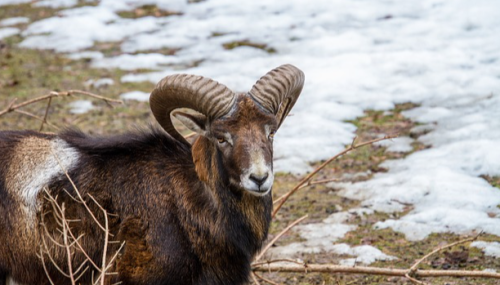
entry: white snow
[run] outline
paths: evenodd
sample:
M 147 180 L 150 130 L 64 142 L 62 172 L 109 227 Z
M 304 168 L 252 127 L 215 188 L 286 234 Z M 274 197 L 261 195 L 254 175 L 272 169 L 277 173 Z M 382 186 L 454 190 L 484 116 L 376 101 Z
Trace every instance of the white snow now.
M 0 6 L 12 5 L 16 4 L 27 3 L 32 2 L 32 0 L 0 0 Z
M 403 233 L 411 240 L 423 239 L 432 232 L 467 233 L 480 230 L 500 236 L 500 190 L 489 185 L 480 175 L 500 176 L 500 36 L 500 2 L 493 0 L 466 1 L 417 0 L 409 1 L 385 0 L 320 0 L 312 2 L 304 0 L 271 1 L 259 0 L 245 1 L 211 0 L 190 4 L 183 0 L 104 0 L 95 5 L 62 10 L 57 16 L 32 23 L 21 33 L 25 38 L 19 46 L 40 49 L 51 49 L 68 54 L 72 59 L 89 58 L 93 67 L 118 68 L 131 72 L 121 78 L 121 82 L 150 81 L 155 83 L 166 75 L 183 72 L 211 77 L 237 91 L 248 91 L 256 80 L 273 68 L 285 63 L 295 64 L 306 73 L 306 84 L 300 99 L 275 138 L 275 170 L 304 173 L 310 170 L 309 162 L 328 158 L 343 149 L 354 137 L 355 126 L 345 121 L 362 116 L 365 109 L 390 110 L 396 103 L 417 102 L 420 106 L 403 114 L 421 124 L 412 130 L 414 135 L 423 134 L 415 140 L 431 147 L 409 155 L 403 159 L 384 162 L 387 173 L 378 173 L 370 180 L 353 184 L 333 183 L 340 195 L 361 201 L 363 209 L 389 212 L 400 211 L 410 203 L 413 208 L 407 215 L 375 224 L 379 228 L 390 228 Z M 332 222 L 327 219 L 319 224 L 299 227 L 298 231 L 308 241 L 293 246 L 307 252 L 333 250 L 335 240 L 354 228 L 344 222 Z M 165 10 L 181 12 L 179 16 L 124 19 L 118 16 L 117 11 L 131 10 L 145 4 L 155 4 Z M 111 57 L 89 50 L 96 42 L 115 42 L 120 44 L 123 55 Z M 388 147 L 388 151 L 405 152 L 411 151 L 412 138 L 400 138 L 380 144 Z M 225 50 L 224 43 L 247 40 L 275 49 L 275 54 L 251 47 L 241 47 Z M 162 48 L 177 49 L 173 56 L 148 51 Z M 0 6 L 28 1 L 0 0 Z M 13 28 L 2 28 L 0 34 L 17 33 Z M 62 0 L 56 3 L 71 3 Z
M 268 256 L 274 256 L 295 258 L 300 256 L 303 253 L 333 253 L 339 255 L 346 255 L 353 256 L 354 258 L 341 259 L 340 265 L 354 265 L 357 263 L 369 264 L 378 260 L 391 260 L 396 258 L 385 254 L 378 249 L 372 246 L 366 245 L 352 247 L 343 243 L 335 244 L 335 241 L 343 237 L 348 232 L 358 228 L 354 225 L 348 225 L 344 224 L 353 214 L 359 215 L 372 213 L 372 211 L 360 208 L 344 212 L 334 213 L 320 223 L 303 225 L 296 226 L 295 230 L 299 232 L 301 237 L 307 240 L 302 242 L 296 242 L 283 246 L 275 247 L 269 250 Z
M 37 7 L 41 7 L 60 8 L 71 7 L 77 5 L 79 1 L 75 0 L 44 0 L 42 1 L 38 1 L 33 4 L 33 6 Z
M 11 26 L 20 24 L 27 23 L 30 21 L 29 18 L 25 17 L 11 17 L 13 18 L 8 18 L 0 21 L 0 26 Z
M 104 58 L 104 56 L 101 52 L 95 51 L 85 51 L 81 52 L 77 52 L 69 54 L 68 53 L 68 58 L 76 60 L 83 59 L 100 59 Z
M 412 138 L 408 137 L 398 137 L 393 139 L 381 141 L 375 144 L 386 147 L 386 150 L 392 152 L 409 152 L 413 150 L 412 144 L 414 141 Z
M 20 33 L 20 30 L 18 28 L 14 28 L 8 27 L 6 28 L 0 28 L 0 39 L 1 39 L 18 34 Z
M 103 58 L 100 60 L 94 62 L 93 67 L 102 68 L 117 68 L 125 70 L 148 69 L 159 69 L 163 65 L 167 65 L 172 64 L 179 63 L 179 61 L 176 57 L 154 53 L 148 54 L 139 54 L 135 55 L 125 54 L 110 58 Z
M 83 114 L 88 112 L 94 108 L 94 107 L 91 101 L 85 100 L 76 100 L 78 101 L 74 101 L 69 104 L 70 108 L 70 112 L 74 114 Z
M 114 84 L 114 80 L 110 78 L 99 78 L 101 79 L 93 80 L 95 79 L 90 79 L 85 82 L 85 85 L 90 86 L 94 88 L 100 88 L 109 86 Z
M 471 247 L 472 246 L 482 249 L 485 254 L 485 255 L 492 256 L 496 258 L 500 258 L 500 243 L 498 242 L 489 242 L 479 241 L 475 241 L 471 243 Z
M 127 92 L 120 95 L 120 98 L 124 100 L 134 100 L 142 102 L 147 102 L 149 101 L 150 93 L 148 93 L 140 91 L 130 91 L 132 92 Z

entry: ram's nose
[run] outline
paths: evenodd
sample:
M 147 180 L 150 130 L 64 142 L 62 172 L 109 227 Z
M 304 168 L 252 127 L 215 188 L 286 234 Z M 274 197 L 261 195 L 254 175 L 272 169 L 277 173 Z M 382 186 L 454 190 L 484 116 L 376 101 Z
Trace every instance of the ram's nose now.
M 249 176 L 250 180 L 256 184 L 259 188 L 264 184 L 269 176 L 266 172 L 264 175 L 252 174 Z

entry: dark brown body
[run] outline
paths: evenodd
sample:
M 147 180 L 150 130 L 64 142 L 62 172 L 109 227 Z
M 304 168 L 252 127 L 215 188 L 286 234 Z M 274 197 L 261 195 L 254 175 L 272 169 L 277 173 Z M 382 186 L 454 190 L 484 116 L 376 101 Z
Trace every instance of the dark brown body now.
M 189 145 L 174 140 L 162 131 L 156 130 L 150 133 L 104 139 L 91 138 L 72 130 L 59 136 L 80 154 L 77 164 L 68 173 L 95 214 L 100 211 L 86 196 L 89 192 L 111 215 L 110 228 L 115 240 L 126 241 L 125 245 L 113 271 L 119 272 L 112 283 L 121 281 L 125 284 L 242 284 L 247 280 L 252 257 L 261 246 L 267 235 L 272 205 L 270 194 L 262 197 L 257 197 L 231 186 L 227 180 L 217 152 L 197 163 L 207 169 L 210 175 L 220 176 L 212 189 L 198 179 Z M 7 216 L 0 221 L 0 240 L 4 241 L 0 246 L 0 285 L 8 274 L 22 284 L 48 284 L 40 259 L 36 255 L 41 247 L 30 244 L 41 240 L 39 235 L 43 233 L 38 223 L 34 236 L 26 236 L 13 226 L 22 222 L 23 216 L 11 210 L 15 196 L 5 185 L 5 169 L 11 158 L 4 152 L 0 156 L 0 199 L 0 212 Z M 48 184 L 49 191 L 67 206 L 68 219 L 78 218 L 82 221 L 74 224 L 74 232 L 86 234 L 81 242 L 96 262 L 101 260 L 103 241 L 103 234 L 82 206 L 71 199 L 62 189 L 66 189 L 74 195 L 73 187 L 64 176 L 59 176 Z M 53 139 L 54 137 L 25 132 L 0 133 L 0 148 L 12 149 L 28 137 L 34 136 L 41 140 Z M 213 153 L 212 144 L 201 136 L 195 146 L 196 152 Z M 69 284 L 69 280 L 61 275 L 48 261 L 49 274 L 57 284 Z M 39 223 L 41 214 L 49 207 L 41 192 L 37 198 L 41 206 L 36 216 Z M 50 231 L 55 231 L 57 227 L 48 214 L 44 222 Z M 63 269 L 66 255 L 60 250 L 55 250 Z M 78 264 L 84 257 L 77 253 L 74 264 Z M 27 243 L 19 243 L 22 238 L 27 238 Z M 104 220 L 101 214 L 97 219 Z

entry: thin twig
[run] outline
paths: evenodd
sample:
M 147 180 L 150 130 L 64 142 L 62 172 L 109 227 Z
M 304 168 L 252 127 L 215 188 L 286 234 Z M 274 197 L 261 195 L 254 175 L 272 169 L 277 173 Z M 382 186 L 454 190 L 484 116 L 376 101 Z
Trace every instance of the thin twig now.
M 198 133 L 195 132 L 193 132 L 189 134 L 184 136 L 185 140 L 186 139 L 193 137 Z
M 295 193 L 301 186 L 305 184 L 316 174 L 327 165 L 334 160 L 343 155 L 353 150 L 366 145 L 372 144 L 379 141 L 390 139 L 397 137 L 397 135 L 387 135 L 382 138 L 380 138 L 364 142 L 358 144 L 354 144 L 356 138 L 354 138 L 350 146 L 341 152 L 335 155 L 326 161 L 305 177 L 291 190 L 287 193 L 285 195 L 273 212 L 272 217 L 274 218 L 283 205 L 291 195 Z
M 57 92 L 53 91 L 46 95 L 27 100 L 19 104 L 15 104 L 16 98 L 11 102 L 6 109 L 0 111 L 0 116 L 4 115 L 11 112 L 15 112 L 35 118 L 42 121 L 41 130 L 44 124 L 46 124 L 52 127 L 58 128 L 53 125 L 48 123 L 47 119 L 47 115 L 50 104 L 50 100 L 55 97 L 68 97 L 77 94 L 91 97 L 96 99 L 103 100 L 106 104 L 110 105 L 110 103 L 118 103 L 123 104 L 123 101 L 109 98 L 92 93 L 86 91 L 78 90 L 68 90 L 70 91 Z M 49 99 L 49 104 L 47 105 L 44 118 L 39 117 L 35 115 L 25 111 L 19 110 L 18 109 L 34 103 Z
M 264 276 L 259 275 L 255 272 L 251 273 L 253 274 L 258 278 L 270 284 L 275 285 L 279 285 L 279 284 L 273 281 L 263 277 Z
M 45 253 L 49 258 L 51 262 L 54 266 L 60 273 L 66 277 L 69 277 L 67 273 L 66 273 L 59 267 L 57 263 L 52 256 L 50 252 L 50 250 L 43 235 L 42 236 L 42 243 L 46 251 Z
M 296 220 L 292 223 L 289 225 L 271 240 L 261 251 L 257 256 L 255 259 L 255 261 L 259 261 L 263 256 L 276 241 L 280 238 L 292 228 L 299 223 L 308 217 L 308 215 L 307 214 L 302 217 Z
M 62 169 L 76 193 L 78 197 L 84 206 L 95 222 L 101 229 L 101 230 L 106 231 L 106 228 L 103 226 L 101 224 L 98 220 L 85 202 L 78 189 L 69 175 L 66 169 L 63 167 L 61 162 L 58 156 L 53 152 L 52 153 L 58 162 L 59 165 L 61 169 Z
M 47 106 L 45 112 L 41 125 L 39 131 L 41 132 L 43 129 L 44 124 L 47 123 L 47 118 L 50 107 L 52 101 L 52 97 L 51 96 L 48 100 Z
M 26 111 L 22 110 L 18 110 L 16 109 L 12 111 L 35 119 L 43 122 L 43 118 Z M 46 122 L 46 124 L 57 130 L 60 130 L 60 128 L 48 122 Z
M 45 262 L 43 255 L 44 257 L 44 255 L 42 247 L 40 247 L 40 256 L 39 256 L 42 262 L 42 265 L 46 275 L 48 279 L 51 284 L 51 285 L 55 285 L 55 284 L 52 280 L 50 276 L 47 268 Z
M 87 266 L 75 279 L 77 281 L 82 278 L 89 268 L 89 266 Z M 84 264 L 83 262 L 82 266 Z
M 414 263 L 410 268 L 411 271 L 416 270 L 419 265 L 420 264 L 426 259 L 432 255 L 438 252 L 451 247 L 461 244 L 474 241 L 483 233 L 481 232 L 476 235 L 472 237 L 467 238 L 450 244 L 439 247 L 435 249 Z
M 416 284 L 424 285 L 428 285 L 428 284 L 413 277 L 412 277 L 408 274 L 406 274 L 405 277 L 412 282 Z
M 260 283 L 256 277 L 256 276 L 252 271 L 251 276 L 252 279 L 256 285 L 260 285 Z
M 17 100 L 17 98 L 14 98 L 11 102 L 7 107 L 7 108 L 2 111 L 0 111 L 0 116 L 4 114 L 12 111 L 14 105 Z
M 445 249 L 461 244 L 474 241 L 475 240 L 483 233 L 481 232 L 476 235 L 472 237 L 461 240 L 458 241 L 450 244 L 438 247 L 418 260 L 411 266 L 409 272 L 404 276 L 407 278 L 411 280 L 412 282 L 417 283 L 416 281 L 421 282 L 417 284 L 426 284 L 422 282 L 414 279 L 412 276 L 416 271 L 419 265 L 425 260 L 431 256 Z
M 76 285 L 76 282 L 74 278 L 73 268 L 72 263 L 72 259 L 71 248 L 69 244 L 68 243 L 68 235 L 67 233 L 68 229 L 65 225 L 63 228 L 63 239 L 66 251 L 66 254 L 68 266 L 68 274 L 72 285 Z M 62 209 L 61 214 L 64 222 L 65 214 L 65 205 L 66 204 L 62 203 L 61 208 Z
M 302 265 L 305 263 L 301 262 L 300 262 L 296 260 L 290 259 L 275 259 L 271 260 L 259 262 L 256 262 L 252 263 L 252 266 L 257 266 L 265 264 L 275 263 L 284 262 L 288 262 L 297 264 Z
M 98 203 L 92 195 L 88 194 L 88 195 L 101 210 L 103 212 L 105 221 L 104 241 L 102 259 L 102 265 L 101 274 L 99 278 L 98 277 L 98 281 L 100 277 L 100 285 L 104 285 L 105 279 L 105 274 L 107 266 L 106 261 L 108 244 L 109 236 L 109 227 L 107 211 Z
M 106 102 L 109 102 L 123 104 L 123 101 L 121 100 L 112 99 L 102 96 L 90 92 L 79 90 L 70 90 L 66 92 L 58 92 L 60 95 L 65 96 L 70 96 L 74 94 L 86 95 L 87 96 L 102 100 Z

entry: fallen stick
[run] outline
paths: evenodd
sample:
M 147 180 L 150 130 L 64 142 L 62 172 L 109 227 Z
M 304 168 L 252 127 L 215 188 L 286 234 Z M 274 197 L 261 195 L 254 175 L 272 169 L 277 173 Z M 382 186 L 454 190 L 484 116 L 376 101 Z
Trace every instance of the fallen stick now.
M 259 272 L 290 272 L 307 273 L 311 272 L 328 273 L 364 274 L 377 275 L 404 277 L 410 272 L 410 269 L 403 269 L 381 268 L 376 267 L 350 266 L 344 266 L 329 264 L 276 264 L 269 261 L 268 263 L 256 265 L 253 265 L 252 270 Z M 485 278 L 489 278 L 500 279 L 500 273 L 483 271 L 453 270 L 415 270 L 412 276 L 419 277 L 462 277 Z

